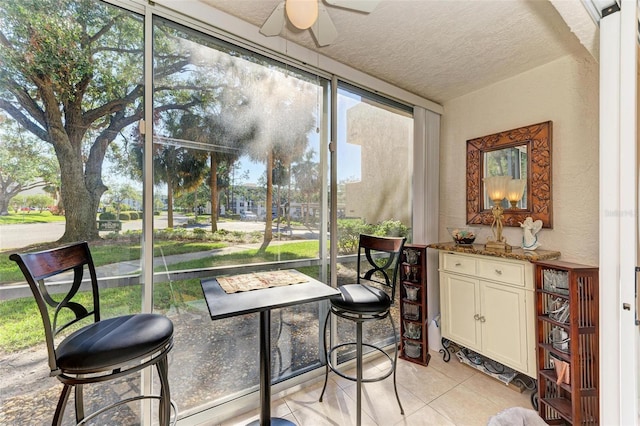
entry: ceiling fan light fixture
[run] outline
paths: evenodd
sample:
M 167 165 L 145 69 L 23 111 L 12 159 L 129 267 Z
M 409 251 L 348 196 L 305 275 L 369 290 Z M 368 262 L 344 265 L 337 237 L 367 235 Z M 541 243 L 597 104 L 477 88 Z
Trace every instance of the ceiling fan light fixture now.
M 295 27 L 302 30 L 310 28 L 314 24 L 318 17 L 318 5 L 317 0 L 286 0 L 285 7 L 286 13 L 289 20 Z

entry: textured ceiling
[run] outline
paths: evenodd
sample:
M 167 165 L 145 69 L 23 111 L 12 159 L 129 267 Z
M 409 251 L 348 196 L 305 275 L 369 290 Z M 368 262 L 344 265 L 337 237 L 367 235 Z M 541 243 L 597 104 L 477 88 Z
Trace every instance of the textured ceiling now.
M 317 48 L 309 31 L 300 31 L 288 25 L 282 30 L 282 36 L 310 49 L 316 49 L 324 55 L 425 98 L 441 103 L 538 66 L 584 48 L 551 3 L 547 0 L 382 0 L 370 15 L 327 5 L 328 11 L 338 31 L 338 39 L 329 46 Z M 264 22 L 280 0 L 200 0 L 205 3 L 257 26 Z M 565 0 L 573 3 L 572 7 L 584 9 L 579 0 Z

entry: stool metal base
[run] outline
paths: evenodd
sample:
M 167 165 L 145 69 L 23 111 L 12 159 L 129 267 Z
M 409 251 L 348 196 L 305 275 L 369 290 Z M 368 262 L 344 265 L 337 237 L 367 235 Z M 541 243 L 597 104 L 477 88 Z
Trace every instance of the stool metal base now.
M 394 371 L 394 361 L 390 355 L 384 350 L 381 347 L 366 343 L 362 343 L 362 348 L 368 347 L 386 356 L 390 364 L 388 370 L 378 376 L 369 378 L 362 378 L 362 383 L 369 383 L 383 380 L 390 376 Z M 350 376 L 338 370 L 331 361 L 331 356 L 333 352 L 343 347 L 350 346 L 356 346 L 356 352 L 357 350 L 357 342 L 347 342 L 333 347 L 327 354 L 327 362 L 331 371 L 332 371 L 344 379 L 356 382 L 359 379 L 355 376 Z
M 404 411 L 398 393 L 396 381 L 396 368 L 398 356 L 398 344 L 395 326 L 388 310 L 384 313 L 376 314 L 372 317 L 366 318 L 361 317 L 355 318 L 347 314 L 343 315 L 341 312 L 330 309 L 325 320 L 323 336 L 326 336 L 326 331 L 331 313 L 355 322 L 356 324 L 356 342 L 349 342 L 337 345 L 329 350 L 327 350 L 326 344 L 324 348 L 326 356 L 325 381 L 319 400 L 321 403 L 327 384 L 329 371 L 332 371 L 344 378 L 356 382 L 356 425 L 361 426 L 362 410 L 362 383 L 381 381 L 393 374 L 393 384 L 396 397 L 400 410 L 401 414 L 404 415 Z M 395 339 L 394 348 L 394 358 L 392 359 L 390 355 L 380 347 L 363 342 L 362 331 L 363 322 L 371 320 L 379 320 L 385 318 L 389 318 Z M 389 371 L 375 378 L 363 379 L 363 347 L 368 347 L 385 354 L 391 363 L 391 367 Z M 354 344 L 356 348 L 356 377 L 349 376 L 337 370 L 330 361 L 331 355 L 336 349 Z
M 259 420 L 252 421 L 252 422 L 247 425 L 248 426 L 265 426 L 269 425 L 274 426 L 296 426 L 296 424 L 288 420 L 281 418 L 272 417 L 267 425 L 262 425 Z

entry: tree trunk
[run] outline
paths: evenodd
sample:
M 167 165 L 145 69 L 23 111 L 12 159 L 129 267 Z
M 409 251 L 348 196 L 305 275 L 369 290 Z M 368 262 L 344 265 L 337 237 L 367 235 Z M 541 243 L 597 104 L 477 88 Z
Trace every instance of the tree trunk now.
M 90 241 L 100 239 L 96 223 L 97 215 L 100 199 L 107 188 L 102 181 L 102 166 L 107 147 L 112 140 L 108 137 L 112 132 L 106 131 L 98 136 L 90 149 L 85 162 L 82 162 L 85 154 L 82 149 L 82 139 L 84 133 L 80 132 L 69 135 L 53 125 L 49 132 L 52 138 L 61 171 L 60 199 L 65 210 L 66 227 L 64 233 L 59 242 Z
M 96 216 L 100 198 L 104 191 L 104 187 L 91 190 L 87 187 L 87 181 L 83 169 L 83 164 L 81 155 L 72 150 L 57 149 L 57 156 L 59 161 L 60 169 L 66 171 L 61 176 L 61 199 L 65 209 L 66 224 L 64 233 L 59 242 L 90 241 L 100 239 L 96 223 Z
M 0 192 L 0 215 L 4 216 L 8 215 L 8 209 L 10 202 L 11 198 L 15 195 L 13 194 L 7 194 Z
M 173 228 L 173 191 L 171 181 L 171 179 L 167 179 L 167 227 L 169 228 Z
M 273 194 L 273 153 L 269 151 L 266 167 L 267 186 L 266 191 L 266 210 L 265 227 L 264 240 L 258 252 L 264 252 L 273 238 L 272 231 L 272 227 L 273 223 L 272 218 Z
M 194 225 L 197 225 L 198 217 L 199 213 L 198 196 L 198 187 L 196 187 L 194 193 L 194 204 L 193 208 L 194 216 Z
M 287 197 L 287 206 L 286 213 L 287 227 L 288 225 L 290 235 L 292 234 L 291 225 L 291 217 L 292 201 L 291 196 L 292 192 L 291 183 L 291 165 L 289 162 L 288 167 L 288 174 Z
M 210 181 L 209 185 L 210 187 L 211 219 L 211 232 L 213 233 L 218 230 L 217 226 L 218 212 L 218 200 L 217 177 L 217 161 L 215 157 L 215 153 L 211 152 L 210 155 Z

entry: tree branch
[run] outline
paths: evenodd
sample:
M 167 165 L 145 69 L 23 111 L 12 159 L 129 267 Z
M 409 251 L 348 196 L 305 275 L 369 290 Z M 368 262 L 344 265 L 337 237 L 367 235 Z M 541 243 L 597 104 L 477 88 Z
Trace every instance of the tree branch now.
M 46 130 L 39 126 L 31 120 L 30 121 L 24 113 L 19 109 L 5 99 L 0 98 L 0 109 L 4 110 L 16 120 L 19 124 L 32 133 L 37 137 L 46 142 L 50 142 Z M 29 111 L 30 110 L 23 105 L 23 107 Z

